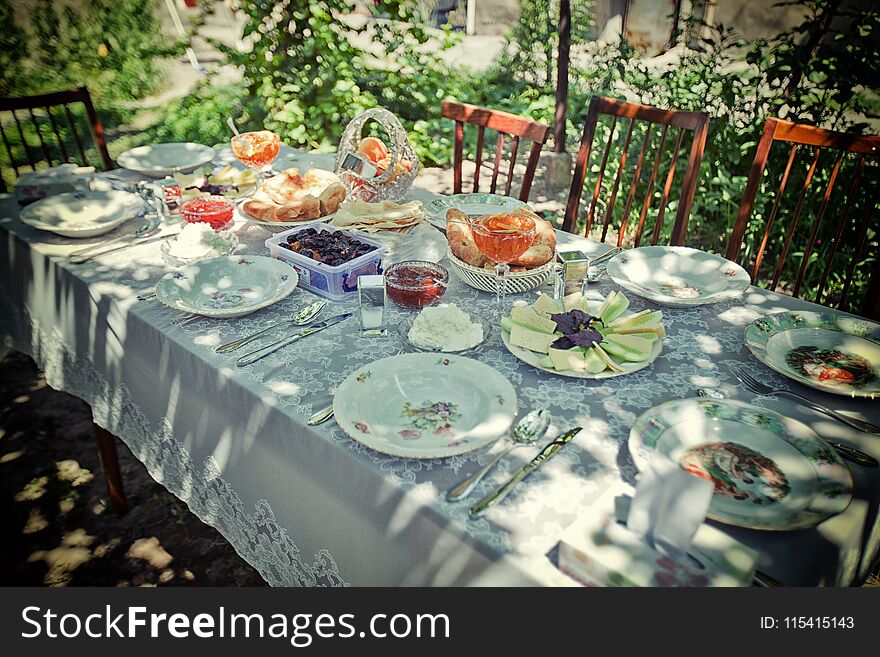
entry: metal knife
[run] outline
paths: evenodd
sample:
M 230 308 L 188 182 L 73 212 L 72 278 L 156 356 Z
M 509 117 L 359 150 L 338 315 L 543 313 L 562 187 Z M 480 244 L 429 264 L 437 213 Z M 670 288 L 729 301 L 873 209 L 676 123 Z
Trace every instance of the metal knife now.
M 68 262 L 72 264 L 82 264 L 92 259 L 130 248 L 160 242 L 178 235 L 179 231 L 171 233 L 120 245 L 104 250 L 97 252 L 90 252 L 84 255 L 72 255 L 68 257 Z
M 236 365 L 240 367 L 249 365 L 276 351 L 293 343 L 307 336 L 336 324 L 352 316 L 354 312 L 347 312 L 332 317 L 304 329 L 298 334 L 280 340 L 260 349 L 243 356 L 236 361 Z
M 517 484 L 548 460 L 567 444 L 581 431 L 581 427 L 576 427 L 559 435 L 528 463 L 518 470 L 507 482 L 485 497 L 470 509 L 470 516 L 476 517 L 504 499 L 513 489 Z

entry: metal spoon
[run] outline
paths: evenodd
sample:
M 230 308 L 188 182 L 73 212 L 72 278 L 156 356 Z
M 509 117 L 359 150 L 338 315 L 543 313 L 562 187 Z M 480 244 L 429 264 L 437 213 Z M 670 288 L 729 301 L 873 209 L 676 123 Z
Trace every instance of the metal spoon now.
M 863 466 L 873 468 L 880 467 L 880 462 L 869 454 L 848 445 L 825 438 L 826 442 L 841 455 L 845 459 Z M 700 397 L 710 399 L 724 399 L 724 395 L 716 390 L 701 388 L 697 392 Z
M 291 318 L 272 325 L 265 329 L 235 341 L 220 346 L 215 349 L 215 353 L 226 353 L 237 349 L 270 332 L 280 327 L 289 325 L 300 326 L 304 326 L 313 320 L 321 311 L 325 307 L 327 302 L 322 300 L 308 305 L 296 312 Z
M 447 492 L 446 499 L 451 502 L 459 500 L 467 496 L 489 471 L 505 456 L 515 448 L 532 444 L 541 439 L 546 433 L 549 427 L 551 419 L 551 413 L 544 409 L 532 410 L 514 426 L 511 436 L 511 444 L 489 462 L 463 481 Z

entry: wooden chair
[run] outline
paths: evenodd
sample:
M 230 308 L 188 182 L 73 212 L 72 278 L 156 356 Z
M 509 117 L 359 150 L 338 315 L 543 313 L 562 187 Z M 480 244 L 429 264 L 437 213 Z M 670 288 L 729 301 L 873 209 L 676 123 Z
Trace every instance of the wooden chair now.
M 512 137 L 508 159 L 509 163 L 503 195 L 510 196 L 511 187 L 520 140 L 528 140 L 532 143 L 519 195 L 519 200 L 528 201 L 532 182 L 542 146 L 546 141 L 550 131 L 550 126 L 504 112 L 456 102 L 443 101 L 441 111 L 442 116 L 455 120 L 453 175 L 455 194 L 462 193 L 462 173 L 464 134 L 464 123 L 478 125 L 475 159 L 476 167 L 472 192 L 479 192 L 480 177 L 483 166 L 483 149 L 486 129 L 497 132 L 496 144 L 489 193 L 496 193 L 498 176 L 504 152 L 505 137 Z
M 750 219 L 774 143 L 783 142 L 790 145 L 781 178 L 759 243 L 744 259 L 751 261 L 751 278 L 757 284 L 770 241 L 782 244 L 772 266 L 773 273 L 769 288 L 773 290 L 782 282 L 785 290 L 797 298 L 807 282 L 809 287 L 816 286 L 815 303 L 822 303 L 836 259 L 840 260 L 842 243 L 849 242 L 851 256 L 845 267 L 836 302 L 837 308 L 849 308 L 848 296 L 859 265 L 870 262 L 866 249 L 870 230 L 874 231 L 875 252 L 866 294 L 859 311 L 866 316 L 880 319 L 880 248 L 875 247 L 880 226 L 871 224 L 876 212 L 880 193 L 880 137 L 837 132 L 771 117 L 765 123 L 729 242 L 726 257 L 731 260 L 739 260 Z M 783 280 L 784 262 L 790 254 L 804 207 L 813 218 L 795 280 Z M 798 178 L 795 188 L 797 200 L 788 224 L 782 226 L 783 232 L 774 239 L 773 233 L 788 183 L 791 177 Z M 818 171 L 824 171 L 828 182 L 817 204 L 804 202 Z M 837 216 L 836 225 L 822 223 L 830 207 Z M 808 158 L 797 165 L 798 153 L 807 147 Z M 830 168 L 818 166 L 824 148 Z M 848 176 L 850 184 L 836 187 L 837 180 Z M 811 257 L 818 246 L 816 267 L 810 268 Z M 854 205 L 858 209 L 849 222 L 850 210 Z
M 689 152 L 684 171 L 674 225 L 672 229 L 670 243 L 676 245 L 684 244 L 689 216 L 697 185 L 700 165 L 706 141 L 709 118 L 705 112 L 688 112 L 663 109 L 594 96 L 590 102 L 562 227 L 564 231 L 575 232 L 578 220 L 583 186 L 590 163 L 590 155 L 600 114 L 612 117 L 611 125 L 587 211 L 585 234 L 589 235 L 600 204 L 600 194 L 619 119 L 626 121 L 624 142 L 617 157 L 617 167 L 608 196 L 602 199 L 605 207 L 601 238 L 604 243 L 611 223 L 622 179 L 626 172 L 630 146 L 636 128 L 643 134 L 623 213 L 619 217 L 617 245 L 622 247 L 634 200 L 644 172 L 650 167 L 650 175 L 643 189 L 644 195 L 634 241 L 636 246 L 640 246 L 646 220 L 654 198 L 654 190 L 664 153 L 664 146 L 671 140 L 670 127 L 677 130 L 668 170 L 666 174 L 651 236 L 652 246 L 659 241 L 672 188 L 680 152 L 686 131 L 692 133 Z M 654 141 L 658 141 L 652 165 L 646 155 Z M 620 129 L 617 140 L 618 145 L 624 130 Z
M 33 96 L 13 98 L 0 98 L 0 133 L 8 162 L 2 161 L 3 166 L 10 166 L 17 178 L 22 167 L 29 166 L 31 170 L 37 170 L 38 164 L 45 163 L 49 166 L 63 162 L 75 162 L 82 165 L 88 165 L 87 150 L 77 129 L 77 122 L 69 106 L 81 103 L 84 107 L 89 130 L 103 170 L 111 169 L 113 165 L 107 150 L 103 128 L 98 118 L 86 86 L 68 90 Z M 22 124 L 22 117 L 36 135 L 29 142 Z M 2 167 L 0 167 L 0 191 L 6 190 Z M 79 158 L 72 152 L 75 145 Z M 64 130 L 69 130 L 70 134 L 65 136 Z M 16 145 L 20 152 L 15 154 Z

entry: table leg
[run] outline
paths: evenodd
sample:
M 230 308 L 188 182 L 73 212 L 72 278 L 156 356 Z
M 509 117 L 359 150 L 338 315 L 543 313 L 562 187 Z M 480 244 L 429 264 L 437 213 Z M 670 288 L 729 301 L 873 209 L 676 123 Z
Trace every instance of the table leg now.
M 116 436 L 94 423 L 93 428 L 96 439 L 99 455 L 103 471 L 107 480 L 108 492 L 111 506 L 118 515 L 124 515 L 128 509 L 125 499 L 116 446 Z

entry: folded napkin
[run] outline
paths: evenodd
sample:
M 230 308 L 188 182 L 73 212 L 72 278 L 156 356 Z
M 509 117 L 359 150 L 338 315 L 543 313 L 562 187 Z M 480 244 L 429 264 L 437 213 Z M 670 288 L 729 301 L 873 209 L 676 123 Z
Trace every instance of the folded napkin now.
M 612 487 L 595 504 L 564 532 L 559 545 L 559 569 L 583 585 L 594 586 L 747 586 L 751 584 L 758 554 L 717 529 L 704 523 L 708 503 L 706 486 L 697 478 L 685 473 L 693 481 L 679 477 L 680 467 L 660 458 L 642 473 L 636 490 L 622 483 Z M 713 485 L 706 482 L 710 499 Z
M 83 167 L 70 163 L 66 163 L 37 171 L 22 173 L 15 185 L 15 193 L 18 200 L 23 203 L 34 201 L 48 196 L 71 191 L 84 191 L 90 189 L 90 181 L 95 171 L 95 167 Z

